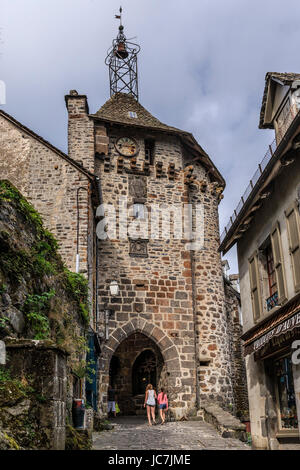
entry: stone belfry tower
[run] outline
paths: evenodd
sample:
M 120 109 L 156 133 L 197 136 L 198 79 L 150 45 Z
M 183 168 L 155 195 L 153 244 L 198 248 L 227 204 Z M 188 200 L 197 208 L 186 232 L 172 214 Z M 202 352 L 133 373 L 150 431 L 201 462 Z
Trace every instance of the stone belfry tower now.
M 232 371 L 230 367 L 230 339 L 227 321 L 221 261 L 218 251 L 219 240 L 218 207 L 225 181 L 207 154 L 190 133 L 162 123 L 138 102 L 137 57 L 139 47 L 126 40 L 121 19 L 119 31 L 106 59 L 110 75 L 110 99 L 94 114 L 89 113 L 86 96 L 73 91 L 66 99 L 69 115 L 69 147 L 71 156 L 79 161 L 97 176 L 101 190 L 101 201 L 107 205 L 104 212 L 99 211 L 99 217 L 107 216 L 97 224 L 98 239 L 94 265 L 97 291 L 94 325 L 102 339 L 98 373 L 98 398 L 99 410 L 106 414 L 107 389 L 110 382 L 118 391 L 120 409 L 125 414 L 141 413 L 146 384 L 150 382 L 157 388 L 163 385 L 168 393 L 172 412 L 176 418 L 195 412 L 205 397 L 233 404 Z M 191 220 L 186 209 L 188 203 L 200 206 L 201 225 L 195 225 L 196 236 L 203 244 L 191 243 L 184 228 Z M 108 232 L 100 231 L 104 226 L 108 226 Z M 198 220 L 195 211 L 192 220 Z

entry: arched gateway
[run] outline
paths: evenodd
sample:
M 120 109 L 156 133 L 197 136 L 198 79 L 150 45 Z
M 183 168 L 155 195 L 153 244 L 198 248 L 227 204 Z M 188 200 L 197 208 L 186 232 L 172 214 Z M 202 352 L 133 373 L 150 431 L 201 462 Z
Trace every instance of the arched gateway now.
M 146 386 L 150 381 L 156 388 L 163 386 L 168 390 L 171 399 L 173 398 L 175 407 L 181 388 L 180 363 L 177 349 L 169 337 L 158 327 L 140 318 L 135 318 L 121 328 L 117 328 L 111 335 L 103 350 L 101 363 L 102 367 L 100 378 L 101 401 L 100 405 L 105 413 L 107 387 L 109 383 L 117 390 L 120 409 L 123 414 L 139 414 L 143 409 L 143 399 Z

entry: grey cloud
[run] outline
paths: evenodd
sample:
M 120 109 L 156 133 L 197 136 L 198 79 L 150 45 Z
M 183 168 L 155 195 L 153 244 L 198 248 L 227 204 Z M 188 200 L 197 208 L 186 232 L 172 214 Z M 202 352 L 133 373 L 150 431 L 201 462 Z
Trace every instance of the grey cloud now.
M 125 31 L 128 37 L 136 36 L 142 47 L 139 59 L 141 103 L 164 122 L 191 131 L 209 154 L 227 181 L 225 197 L 220 206 L 220 226 L 224 227 L 273 137 L 272 132 L 258 130 L 258 120 L 265 73 L 269 71 L 297 71 L 298 37 L 300 8 L 298 0 L 287 0 L 283 3 L 279 0 L 153 0 L 123 0 Z M 118 22 L 113 18 L 119 7 L 119 1 L 111 0 L 0 0 L 2 36 L 3 44 L 0 43 L 0 79 L 5 80 L 7 87 L 7 102 L 4 109 L 63 150 L 67 150 L 66 129 L 67 119 L 63 97 L 71 88 L 87 94 L 91 111 L 96 111 L 109 96 L 108 73 L 104 64 L 105 55 L 117 30 Z M 234 252 L 228 256 L 233 270 L 237 269 Z

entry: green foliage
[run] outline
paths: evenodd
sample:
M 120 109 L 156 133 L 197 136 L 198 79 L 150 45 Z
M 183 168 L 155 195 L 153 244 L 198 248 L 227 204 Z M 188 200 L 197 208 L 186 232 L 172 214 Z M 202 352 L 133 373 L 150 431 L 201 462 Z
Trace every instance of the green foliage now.
M 26 219 L 28 221 L 35 226 L 38 231 L 42 231 L 43 225 L 41 217 L 38 213 L 33 207 L 21 194 L 9 181 L 3 180 L 0 183 L 0 203 L 3 201 L 7 202 L 8 201 L 15 201 L 18 205 Z
M 89 361 L 83 360 L 78 362 L 76 366 L 73 368 L 73 372 L 77 375 L 78 378 L 83 378 L 85 377 L 87 382 L 92 383 L 93 381 L 91 377 L 91 375 L 95 375 L 96 372 L 94 367 L 95 363 L 95 362 L 91 360 Z
M 5 237 L 3 237 L 3 232 L 0 232 L 0 268 L 12 281 L 16 282 L 20 282 L 23 276 L 27 273 L 32 271 L 32 262 L 30 258 L 30 254 L 24 250 L 20 250 L 16 251 L 9 243 Z
M 0 211 L 4 208 L 5 217 L 11 212 L 14 216 L 12 227 L 20 228 L 14 233 L 13 228 L 0 231 L 0 295 L 7 290 L 13 301 L 13 292 L 21 291 L 26 299 L 23 305 L 16 306 L 24 315 L 26 323 L 24 334 L 37 340 L 51 338 L 57 344 L 66 349 L 70 355 L 68 361 L 71 367 L 75 366 L 85 356 L 87 346 L 84 330 L 89 322 L 88 283 L 83 275 L 71 272 L 65 267 L 58 251 L 58 244 L 53 235 L 44 228 L 41 217 L 19 192 L 16 188 L 7 181 L 0 181 Z M 7 321 L 5 317 L 0 319 L 0 327 L 5 329 Z M 52 302 L 51 299 L 55 295 L 54 288 L 56 292 L 56 297 Z M 7 282 L 8 287 L 2 283 Z M 21 234 L 24 230 L 24 238 Z
M 33 393 L 33 389 L 25 378 L 22 380 L 12 377 L 9 369 L 0 366 L 0 408 L 2 403 L 13 398 L 21 398 L 29 396 L 29 394 Z
M 69 293 L 72 294 L 73 299 L 78 303 L 79 312 L 84 323 L 88 324 L 89 320 L 88 301 L 88 282 L 86 278 L 81 274 L 72 272 L 66 269 L 65 268 L 66 282 L 66 287 Z
M 21 448 L 14 438 L 10 436 L 5 432 L 3 432 L 3 436 L 8 446 L 9 450 L 21 450 Z
M 72 272 L 66 269 L 65 271 L 66 277 L 66 286 L 70 293 L 72 293 L 72 294 L 74 298 L 78 303 L 83 302 L 87 302 L 88 294 L 88 282 L 86 278 L 81 274 Z
M 80 312 L 82 319 L 85 324 L 88 324 L 89 322 L 89 313 L 88 308 L 84 303 L 80 302 L 79 309 L 80 307 Z
M 47 397 L 44 396 L 44 395 L 37 393 L 35 394 L 35 398 L 36 398 L 38 402 L 43 403 L 47 402 Z
M 0 328 L 4 328 L 5 329 L 9 322 L 9 319 L 7 317 L 4 317 L 0 318 Z
M 82 431 L 78 431 L 68 424 L 66 427 L 66 444 L 65 449 L 68 450 L 91 450 L 92 446 L 92 440 L 87 430 Z
M 11 379 L 10 373 L 8 369 L 4 369 L 0 368 L 0 389 L 2 384 L 2 387 L 4 383 Z
M 0 284 L 0 295 L 6 292 L 7 290 L 7 285 L 3 283 L 4 284 Z
M 24 305 L 24 312 L 27 320 L 29 324 L 35 335 L 34 339 L 40 340 L 48 338 L 50 335 L 50 327 L 49 320 L 47 314 L 49 310 L 49 306 L 50 300 L 55 294 L 55 290 L 51 289 L 49 292 L 45 292 L 41 294 L 28 295 L 26 301 Z

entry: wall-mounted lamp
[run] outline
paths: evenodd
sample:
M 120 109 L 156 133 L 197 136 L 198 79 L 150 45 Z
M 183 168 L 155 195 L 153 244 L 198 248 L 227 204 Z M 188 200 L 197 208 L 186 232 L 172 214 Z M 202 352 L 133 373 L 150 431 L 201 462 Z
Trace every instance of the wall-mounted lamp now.
M 114 281 L 111 281 L 109 288 L 110 288 L 110 293 L 112 297 L 114 297 L 118 295 L 119 293 L 119 286 L 117 281 L 116 280 L 112 280 Z

